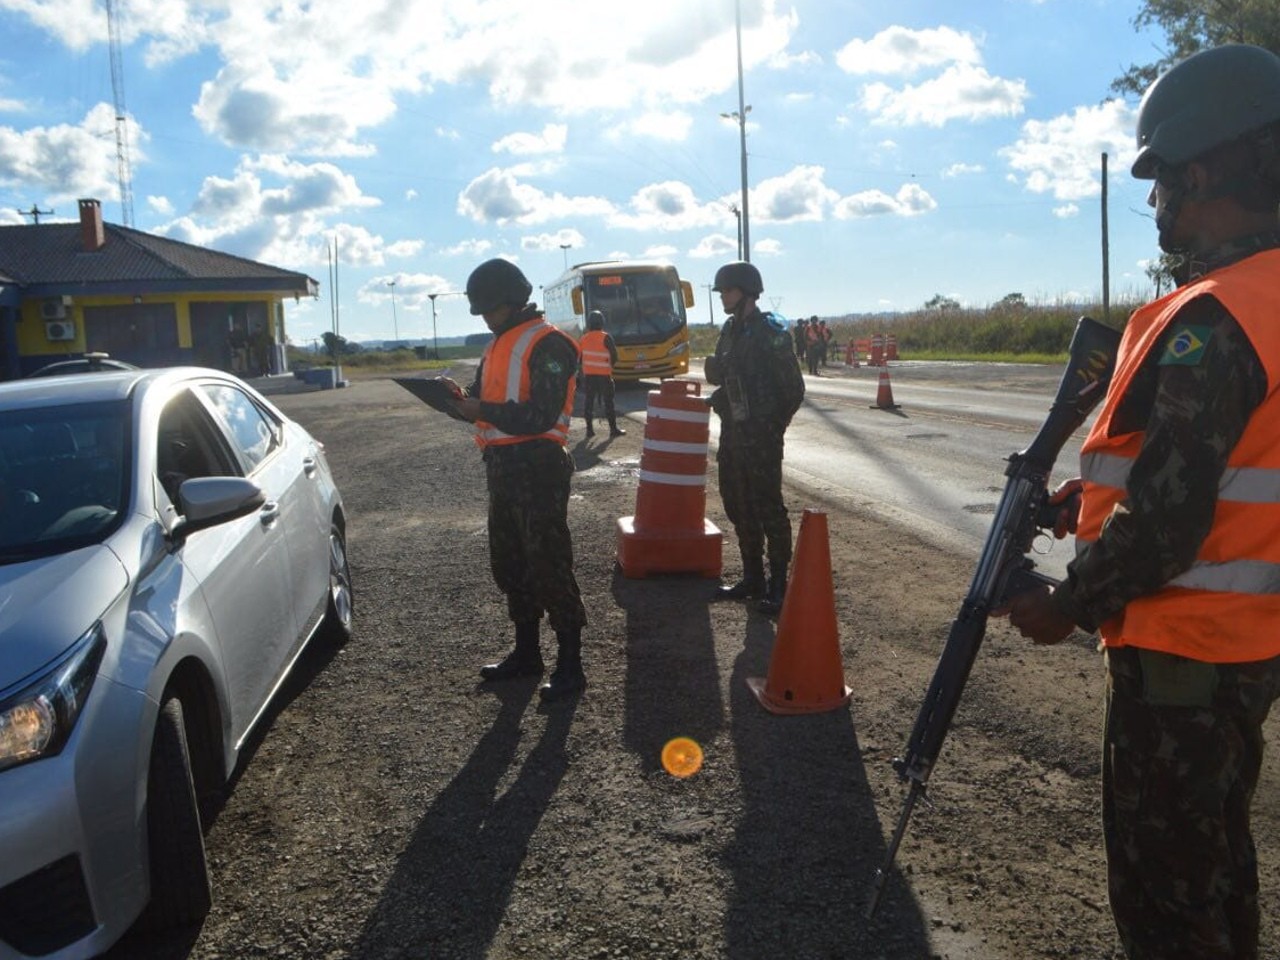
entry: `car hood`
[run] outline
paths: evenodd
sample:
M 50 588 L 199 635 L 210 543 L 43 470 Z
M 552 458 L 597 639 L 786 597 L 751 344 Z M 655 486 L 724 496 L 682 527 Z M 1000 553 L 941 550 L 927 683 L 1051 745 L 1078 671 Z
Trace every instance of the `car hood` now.
M 31 675 L 63 653 L 100 617 L 128 583 L 128 573 L 114 552 L 104 546 L 96 545 L 63 554 L 0 567 L 0 691 Z

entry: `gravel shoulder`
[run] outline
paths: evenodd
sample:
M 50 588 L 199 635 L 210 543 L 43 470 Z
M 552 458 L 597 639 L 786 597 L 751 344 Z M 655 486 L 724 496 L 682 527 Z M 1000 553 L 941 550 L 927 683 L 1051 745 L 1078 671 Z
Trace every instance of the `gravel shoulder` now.
M 389 380 L 370 379 L 342 389 L 273 398 L 323 441 L 349 511 L 349 550 L 356 590 L 356 638 L 343 648 L 313 648 L 256 742 L 208 836 L 217 902 L 203 927 L 164 943 L 131 934 L 109 956 L 161 958 L 759 958 L 945 958 L 968 960 L 1120 956 L 1106 901 L 1098 812 L 1101 660 L 1083 636 L 1052 649 L 1034 649 L 994 623 L 930 786 L 932 804 L 916 812 L 878 916 L 864 920 L 865 901 L 904 796 L 889 761 L 903 746 L 976 558 L 945 554 L 869 516 L 789 495 L 797 530 L 802 507 L 827 511 L 841 656 L 854 697 L 847 710 L 782 718 L 762 710 L 744 681 L 768 675 L 775 623 L 742 605 L 711 603 L 711 581 L 687 578 L 624 579 L 614 565 L 616 520 L 633 512 L 643 429 L 634 415 L 626 437 L 587 444 L 577 423 L 570 442 L 578 467 L 570 509 L 579 579 L 591 622 L 583 637 L 589 688 L 578 702 L 541 708 L 533 681 L 480 687 L 475 670 L 508 648 L 510 627 L 488 571 L 484 479 L 478 454 L 464 426 L 433 413 Z M 1262 864 L 1264 956 L 1279 955 L 1280 885 L 1276 754 L 1272 750 L 1255 805 L 1255 827 Z M 692 736 L 706 752 L 702 771 L 682 781 L 661 770 L 660 748 L 673 736 Z M 738 573 L 737 549 L 711 482 L 706 516 L 725 532 L 725 576 Z M 622 407 L 643 409 L 643 391 L 631 389 Z

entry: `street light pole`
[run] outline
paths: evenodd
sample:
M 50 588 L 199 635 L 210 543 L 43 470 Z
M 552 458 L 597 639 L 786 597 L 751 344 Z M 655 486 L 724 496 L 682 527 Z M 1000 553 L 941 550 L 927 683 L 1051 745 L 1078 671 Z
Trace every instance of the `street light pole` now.
M 741 18 L 741 0 L 736 0 L 735 7 L 737 42 L 737 55 L 739 102 L 738 120 L 740 131 L 741 179 L 742 207 L 741 211 L 742 243 L 741 259 L 750 262 L 748 178 L 745 125 L 747 111 L 751 108 L 745 105 L 742 57 Z
M 396 310 L 394 291 L 397 281 L 393 279 L 385 282 L 390 289 L 391 293 L 391 303 L 393 311 L 393 326 L 395 342 L 399 343 L 398 330 L 398 320 Z
M 436 299 L 441 296 L 462 295 L 462 291 L 449 291 L 449 292 L 428 293 L 432 307 L 433 353 L 434 359 L 438 361 L 440 357 L 438 345 L 437 324 Z
M 567 271 L 567 250 L 571 248 L 571 244 L 563 243 L 558 245 L 563 252 L 564 258 L 564 267 Z
M 734 213 L 737 223 L 737 247 L 739 260 L 743 260 L 743 229 L 742 214 L 740 208 L 735 204 L 729 204 L 729 209 Z

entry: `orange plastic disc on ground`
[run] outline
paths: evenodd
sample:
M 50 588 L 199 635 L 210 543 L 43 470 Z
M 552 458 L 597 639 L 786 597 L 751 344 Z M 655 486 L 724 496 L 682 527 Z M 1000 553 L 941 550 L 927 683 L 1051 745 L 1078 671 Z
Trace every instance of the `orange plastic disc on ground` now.
M 703 752 L 698 743 L 688 737 L 678 737 L 669 741 L 662 749 L 662 766 L 670 774 L 681 779 L 691 776 L 700 770 L 703 760 Z

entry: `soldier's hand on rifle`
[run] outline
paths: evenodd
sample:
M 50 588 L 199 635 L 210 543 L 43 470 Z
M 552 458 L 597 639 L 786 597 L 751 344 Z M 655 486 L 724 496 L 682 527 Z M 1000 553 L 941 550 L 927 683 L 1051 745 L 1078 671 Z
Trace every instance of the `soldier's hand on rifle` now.
M 1047 502 L 1049 506 L 1059 506 L 1053 528 L 1053 534 L 1056 539 L 1062 539 L 1069 533 L 1073 534 L 1076 532 L 1083 487 L 1083 482 L 1079 477 L 1063 481 L 1048 497 Z
M 1038 644 L 1050 645 L 1062 642 L 1075 628 L 1075 624 L 1059 611 L 1048 586 L 1039 586 L 1015 597 L 1007 603 L 991 612 L 991 616 L 1008 616 L 1011 625 L 1025 637 Z

